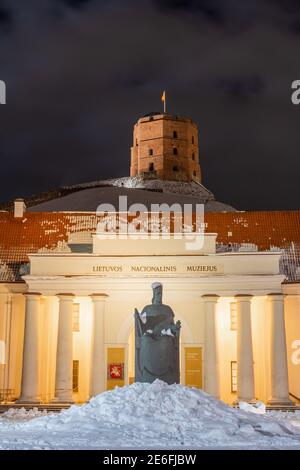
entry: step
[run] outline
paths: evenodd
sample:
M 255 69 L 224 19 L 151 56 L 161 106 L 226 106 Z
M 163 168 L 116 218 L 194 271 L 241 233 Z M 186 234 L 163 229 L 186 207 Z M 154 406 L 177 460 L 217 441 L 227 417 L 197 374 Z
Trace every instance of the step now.
M 268 406 L 266 407 L 267 411 L 282 411 L 291 412 L 300 411 L 300 407 L 299 405 L 283 406 L 276 406 L 272 405 L 274 406 Z
M 290 405 L 286 406 L 278 405 L 273 405 L 271 406 L 267 405 L 266 408 L 267 411 L 276 411 L 291 412 L 300 411 L 300 406 L 298 405 Z M 239 408 L 238 404 L 236 404 L 232 406 L 237 409 Z
M 20 409 L 24 408 L 27 412 L 28 411 L 34 408 L 38 409 L 39 411 L 43 411 L 45 410 L 49 412 L 59 412 L 64 409 L 68 409 L 71 405 L 67 404 L 62 404 L 58 403 L 52 404 L 37 404 L 33 405 L 29 403 L 28 404 L 24 403 L 25 404 L 13 403 L 9 403 L 5 404 L 0 404 L 0 413 L 4 413 L 10 409 Z

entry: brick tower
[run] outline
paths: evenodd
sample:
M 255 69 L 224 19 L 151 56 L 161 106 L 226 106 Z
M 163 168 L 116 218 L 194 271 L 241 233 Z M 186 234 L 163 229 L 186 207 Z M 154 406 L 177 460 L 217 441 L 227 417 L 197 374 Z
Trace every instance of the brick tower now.
M 130 176 L 135 176 L 139 175 L 148 178 L 153 178 L 186 182 L 193 181 L 201 182 L 201 172 L 199 162 L 198 131 L 197 125 L 190 119 L 163 113 L 157 113 L 151 113 L 139 119 L 134 127 L 133 138 L 133 145 L 131 148 L 131 161 Z

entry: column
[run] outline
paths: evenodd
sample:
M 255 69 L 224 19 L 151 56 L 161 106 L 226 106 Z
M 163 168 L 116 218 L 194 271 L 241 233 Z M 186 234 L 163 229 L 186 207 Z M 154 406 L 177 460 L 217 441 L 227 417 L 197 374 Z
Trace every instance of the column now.
M 252 295 L 236 295 L 237 311 L 237 393 L 237 401 L 242 401 L 251 402 L 255 401 L 254 378 L 253 352 L 252 339 L 251 314 L 251 301 Z
M 204 357 L 204 390 L 216 398 L 219 398 L 220 394 L 219 377 L 219 363 L 218 350 L 217 335 L 216 322 L 218 295 L 204 295 L 202 297 L 204 302 L 205 322 L 205 334 Z
M 106 387 L 105 353 L 104 340 L 105 314 L 105 301 L 108 295 L 104 294 L 92 294 L 93 312 L 93 325 L 92 336 L 91 357 L 90 380 L 90 396 L 94 396 L 104 391 Z
M 22 380 L 21 385 L 21 394 L 18 403 L 40 403 L 39 386 L 39 372 L 40 362 L 39 339 L 40 295 L 39 293 L 25 293 L 26 298 L 25 321 L 24 341 L 23 350 Z
M 289 398 L 288 369 L 285 325 L 284 312 L 284 300 L 283 295 L 279 293 L 280 294 L 272 294 L 268 295 L 268 299 L 270 307 L 270 350 L 271 372 L 271 397 L 268 402 L 270 405 L 293 405 L 293 402 Z
M 73 303 L 74 294 L 58 294 L 59 302 L 58 336 L 57 343 L 56 369 L 55 402 L 66 403 L 72 403 L 73 401 L 72 393 L 73 385 L 73 337 L 72 325 Z

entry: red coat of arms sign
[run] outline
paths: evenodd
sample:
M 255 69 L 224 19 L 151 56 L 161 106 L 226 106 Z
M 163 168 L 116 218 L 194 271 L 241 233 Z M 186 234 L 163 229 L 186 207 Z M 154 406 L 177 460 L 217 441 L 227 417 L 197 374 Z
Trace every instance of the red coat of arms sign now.
M 111 379 L 121 379 L 121 381 L 124 377 L 124 365 L 122 364 L 109 364 L 108 369 L 108 378 Z

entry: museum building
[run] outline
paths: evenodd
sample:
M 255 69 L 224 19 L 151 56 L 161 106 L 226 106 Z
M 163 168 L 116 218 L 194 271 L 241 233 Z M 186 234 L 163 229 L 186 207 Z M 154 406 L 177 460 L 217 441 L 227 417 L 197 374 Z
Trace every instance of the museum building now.
M 180 353 L 180 380 L 182 384 L 201 388 L 226 402 L 262 400 L 272 406 L 289 407 L 300 404 L 300 211 L 248 212 L 235 210 L 232 206 L 218 201 L 202 183 L 199 159 L 198 128 L 192 120 L 167 114 L 151 113 L 138 120 L 135 126 L 131 151 L 130 177 L 120 178 L 61 188 L 2 206 L 0 213 L 0 399 L 1 403 L 36 404 L 66 404 L 85 401 L 98 393 L 134 382 L 134 311 L 151 302 L 151 284 L 155 281 L 163 284 L 163 303 L 170 305 L 181 324 Z M 161 223 L 154 240 L 149 230 L 129 238 L 116 229 L 111 236 L 99 236 L 99 224 L 104 218 L 96 209 L 102 203 L 118 208 L 119 196 L 125 196 L 128 204 L 144 204 L 146 210 L 160 204 L 176 205 L 169 211 L 173 223 L 185 204 L 203 204 L 205 208 L 201 246 L 191 250 L 187 249 L 188 235 L 185 231 L 179 238 L 171 223 L 168 238 Z M 132 214 L 122 212 L 128 223 Z

